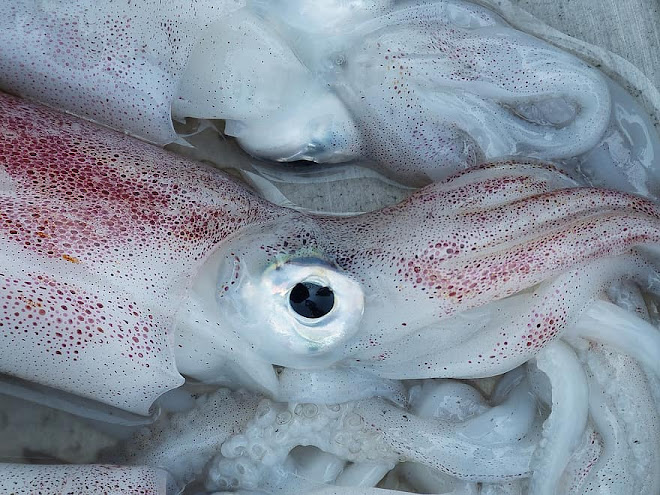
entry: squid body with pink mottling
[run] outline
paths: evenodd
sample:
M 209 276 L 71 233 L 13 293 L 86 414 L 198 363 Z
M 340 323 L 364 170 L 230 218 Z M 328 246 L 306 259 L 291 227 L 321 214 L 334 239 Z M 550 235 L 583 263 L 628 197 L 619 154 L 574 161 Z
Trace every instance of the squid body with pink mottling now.
M 0 371 L 143 415 L 159 395 L 184 383 L 181 374 L 197 379 L 251 387 L 278 398 L 280 383 L 272 365 L 315 372 L 319 394 L 340 381 L 333 373 L 352 373 L 396 399 L 401 393 L 378 379 L 435 378 L 478 378 L 504 373 L 528 361 L 579 321 L 609 288 L 628 283 L 655 290 L 656 272 L 636 246 L 653 246 L 660 237 L 659 209 L 650 201 L 622 193 L 574 186 L 572 181 L 549 166 L 533 162 L 497 162 L 474 168 L 422 189 L 397 206 L 345 219 L 313 216 L 270 205 L 218 171 L 90 123 L 5 95 L 0 98 L 1 269 Z M 617 332 L 602 330 L 603 341 L 619 345 L 656 370 L 657 335 L 634 326 Z M 297 401 L 297 375 L 283 374 L 282 393 Z M 645 346 L 631 344 L 643 337 Z

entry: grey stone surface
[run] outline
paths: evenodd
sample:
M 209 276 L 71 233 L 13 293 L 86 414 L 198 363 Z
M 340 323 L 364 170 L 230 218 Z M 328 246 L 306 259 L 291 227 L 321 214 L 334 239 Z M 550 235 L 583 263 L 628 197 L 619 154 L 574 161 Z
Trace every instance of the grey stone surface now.
M 0 394 L 0 462 L 69 463 L 91 463 L 95 461 L 100 450 L 116 444 L 116 438 L 96 429 L 86 422 L 72 415 L 37 404 Z

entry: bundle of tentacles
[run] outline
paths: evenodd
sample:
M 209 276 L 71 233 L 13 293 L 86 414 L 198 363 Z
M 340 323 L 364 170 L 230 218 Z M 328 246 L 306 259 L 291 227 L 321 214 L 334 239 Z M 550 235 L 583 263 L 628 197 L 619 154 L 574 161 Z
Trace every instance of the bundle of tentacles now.
M 158 11 L 148 2 L 13 2 L 0 4 L 0 87 L 22 97 L 0 93 L 0 352 L 1 392 L 27 397 L 92 418 L 147 425 L 99 457 L 96 464 L 0 464 L 0 489 L 12 493 L 202 493 L 209 492 L 349 494 L 659 494 L 660 490 L 660 211 L 657 201 L 660 142 L 645 112 L 621 87 L 573 56 L 512 28 L 488 9 L 456 1 L 410 2 L 173 2 Z M 190 137 L 176 134 L 170 117 L 216 131 L 217 119 L 225 120 L 224 132 L 261 160 L 368 163 L 390 178 L 419 188 L 395 205 L 352 216 L 318 215 L 272 203 L 223 171 L 156 146 Z M 188 397 L 188 407 L 168 411 L 168 390 Z

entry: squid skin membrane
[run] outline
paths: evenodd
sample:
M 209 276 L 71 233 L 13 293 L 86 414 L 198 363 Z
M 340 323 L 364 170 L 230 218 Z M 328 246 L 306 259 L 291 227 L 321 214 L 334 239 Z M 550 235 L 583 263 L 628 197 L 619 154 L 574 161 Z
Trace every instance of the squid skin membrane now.
M 8 96 L 1 96 L 0 151 L 0 200 L 2 207 L 0 264 L 4 313 L 0 366 L 2 372 L 144 415 L 158 396 L 184 382 L 181 374 L 197 379 L 244 386 L 277 398 L 279 384 L 273 365 L 302 370 L 334 369 L 370 380 L 368 373 L 391 379 L 439 377 L 482 378 L 509 371 L 532 357 L 562 334 L 611 284 L 631 279 L 642 284 L 655 270 L 631 249 L 660 240 L 660 219 L 654 203 L 628 194 L 589 188 L 565 187 L 574 183 L 551 166 L 531 161 L 502 161 L 476 167 L 416 192 L 401 204 L 357 217 L 333 218 L 308 215 L 271 205 L 217 171 L 88 122 Z M 387 381 L 369 381 L 387 395 Z
M 456 0 L 397 2 L 315 2 L 313 10 L 306 2 L 247 0 L 173 0 L 163 9 L 157 0 L 134 1 L 122 0 L 98 6 L 90 0 L 75 2 L 17 0 L 0 5 L 0 88 L 42 102 L 162 145 L 178 140 L 171 118 L 225 119 L 225 133 L 235 137 L 251 155 L 278 161 L 346 162 L 357 159 L 370 159 L 397 181 L 416 186 L 443 179 L 468 166 L 509 155 L 531 156 L 546 160 L 572 160 L 600 185 L 621 179 L 635 192 L 657 196 L 659 182 L 652 165 L 657 166 L 660 140 L 639 105 L 595 69 L 547 43 L 510 27 L 501 17 L 484 7 Z
M 168 473 L 160 469 L 143 467 L 127 467 L 104 465 L 57 465 L 11 464 L 1 463 L 0 468 L 0 490 L 4 493 L 39 493 L 43 495 L 58 495 L 64 493 L 74 493 L 120 495 L 141 495 L 147 493 L 157 495 L 167 495 L 176 493 L 174 486 L 168 484 Z

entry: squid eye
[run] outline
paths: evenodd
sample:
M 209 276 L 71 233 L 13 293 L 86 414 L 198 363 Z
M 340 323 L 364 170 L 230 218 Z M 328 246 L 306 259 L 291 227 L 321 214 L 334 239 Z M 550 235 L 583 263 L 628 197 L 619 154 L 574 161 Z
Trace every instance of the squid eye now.
M 329 313 L 334 306 L 334 294 L 331 288 L 310 282 L 303 282 L 295 285 L 291 291 L 289 297 L 289 302 L 291 307 L 297 314 L 306 318 L 315 319 L 321 318 Z
M 360 285 L 350 274 L 332 266 L 320 257 L 293 258 L 278 262 L 269 262 L 265 267 L 261 257 L 249 264 L 245 256 L 239 265 L 227 256 L 229 263 L 222 263 L 216 274 L 216 293 L 219 319 L 247 341 L 260 358 L 277 365 L 297 368 L 326 366 L 336 362 L 344 357 L 346 343 L 358 331 L 364 310 L 364 294 Z

